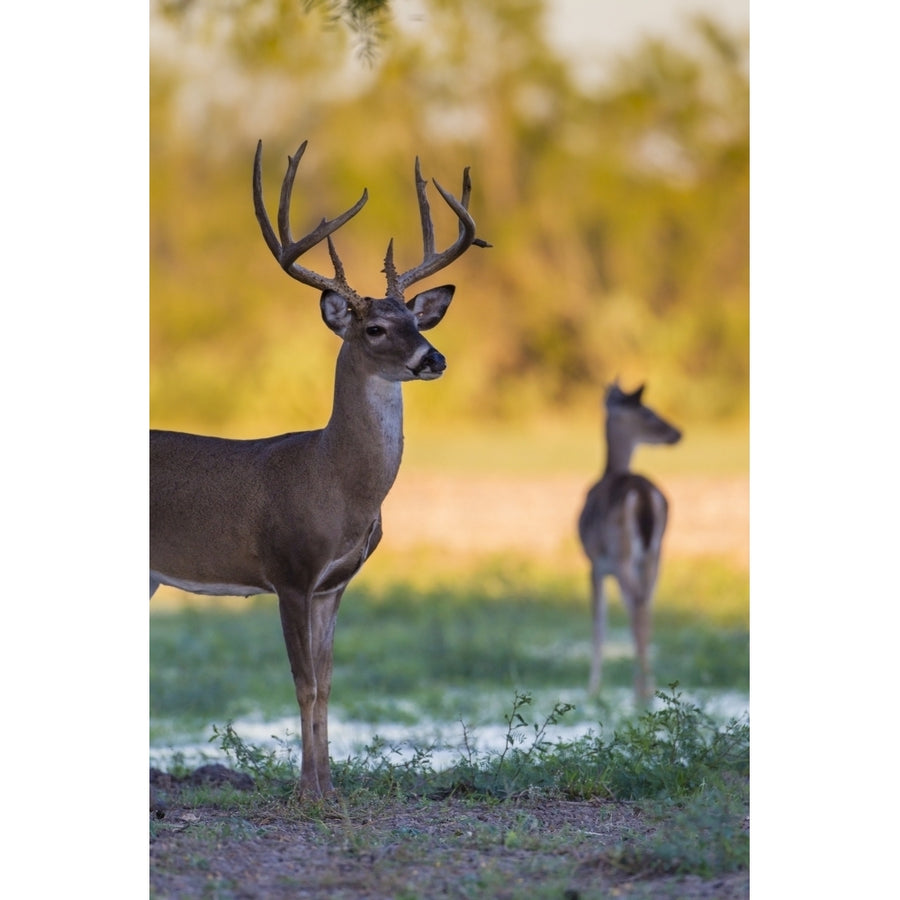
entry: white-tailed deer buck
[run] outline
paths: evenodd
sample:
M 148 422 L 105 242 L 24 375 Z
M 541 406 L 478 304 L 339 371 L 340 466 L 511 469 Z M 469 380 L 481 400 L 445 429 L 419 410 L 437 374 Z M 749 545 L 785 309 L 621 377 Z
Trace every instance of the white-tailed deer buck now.
M 307 142 L 289 159 L 282 185 L 275 233 L 262 200 L 261 141 L 256 150 L 253 174 L 253 206 L 266 243 L 288 276 L 321 291 L 320 310 L 326 325 L 343 340 L 337 357 L 332 415 L 325 428 L 252 440 L 233 440 L 167 431 L 150 431 L 150 595 L 161 583 L 199 594 L 247 596 L 275 592 L 301 717 L 302 762 L 298 793 L 313 799 L 333 791 L 329 758 L 327 711 L 332 677 L 334 628 L 344 588 L 382 539 L 381 506 L 398 473 L 403 443 L 401 382 L 438 379 L 446 367 L 445 358 L 420 334 L 442 320 L 455 290 L 453 284 L 431 288 L 404 302 L 404 290 L 448 266 L 474 244 L 485 246 L 468 211 L 471 184 L 466 167 L 460 201 L 433 182 L 459 220 L 458 237 L 444 252 L 435 252 L 433 225 L 417 158 L 415 178 L 424 247 L 422 263 L 398 274 L 390 241 L 385 259 L 386 297 L 361 297 L 350 287 L 330 236 L 366 204 L 367 191 L 351 209 L 295 241 L 290 231 L 290 201 L 297 169 Z M 327 278 L 299 265 L 297 258 L 326 238 L 335 274 Z
M 641 402 L 644 385 L 629 394 L 622 391 L 616 382 L 605 393 L 607 459 L 602 478 L 589 490 L 578 524 L 580 540 L 590 563 L 593 627 L 593 645 L 588 689 L 594 693 L 600 687 L 606 620 L 606 602 L 603 589 L 604 578 L 611 575 L 617 580 L 630 621 L 636 652 L 635 693 L 640 702 L 650 697 L 653 690 L 648 654 L 651 626 L 651 604 L 658 573 L 661 544 L 667 521 L 668 503 L 662 492 L 647 478 L 630 471 L 631 458 L 638 444 L 674 444 L 680 440 L 682 433 Z

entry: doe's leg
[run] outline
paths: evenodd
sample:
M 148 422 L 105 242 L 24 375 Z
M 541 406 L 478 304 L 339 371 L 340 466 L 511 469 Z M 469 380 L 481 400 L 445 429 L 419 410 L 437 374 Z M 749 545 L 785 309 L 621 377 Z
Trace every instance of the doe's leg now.
M 653 695 L 653 679 L 649 657 L 649 648 L 652 624 L 651 613 L 651 593 L 636 579 L 625 577 L 620 579 L 624 603 L 628 612 L 635 649 L 635 677 L 634 686 L 635 696 L 638 702 L 647 702 Z
M 603 588 L 604 574 L 596 565 L 592 565 L 591 570 L 592 637 L 592 654 L 588 687 L 589 693 L 596 693 L 599 689 L 602 678 L 603 650 L 605 635 L 607 613 L 606 608 L 606 599 Z

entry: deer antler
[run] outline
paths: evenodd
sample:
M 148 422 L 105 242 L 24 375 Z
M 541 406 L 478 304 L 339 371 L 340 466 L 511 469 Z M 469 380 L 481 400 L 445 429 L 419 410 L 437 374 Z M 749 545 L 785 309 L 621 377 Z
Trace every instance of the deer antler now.
M 354 206 L 331 221 L 324 218 L 315 229 L 297 241 L 293 240 L 290 224 L 290 203 L 296 171 L 307 146 L 307 141 L 303 142 L 293 156 L 289 156 L 287 170 L 282 183 L 277 220 L 279 236 L 276 236 L 263 202 L 261 167 L 262 141 L 260 140 L 255 154 L 253 174 L 253 195 L 255 212 L 266 243 L 281 266 L 289 275 L 304 284 L 322 290 L 333 290 L 346 299 L 350 305 L 357 309 L 364 303 L 363 299 L 347 282 L 342 264 L 330 236 L 360 211 L 368 200 L 367 189 Z M 296 261 L 301 255 L 326 238 L 335 273 L 332 279 L 299 265 Z
M 454 244 L 439 254 L 434 251 L 434 230 L 426 190 L 427 183 L 421 176 L 419 157 L 415 158 L 415 180 L 423 237 L 423 259 L 420 264 L 400 274 L 397 273 L 393 257 L 393 238 L 389 243 L 385 259 L 384 271 L 387 281 L 388 295 L 402 299 L 404 290 L 412 284 L 434 274 L 447 266 L 459 257 L 471 246 L 490 247 L 488 242 L 476 238 L 476 226 L 468 210 L 471 191 L 471 181 L 468 167 L 464 168 L 461 201 L 457 199 L 433 179 L 436 188 L 459 219 L 459 234 Z

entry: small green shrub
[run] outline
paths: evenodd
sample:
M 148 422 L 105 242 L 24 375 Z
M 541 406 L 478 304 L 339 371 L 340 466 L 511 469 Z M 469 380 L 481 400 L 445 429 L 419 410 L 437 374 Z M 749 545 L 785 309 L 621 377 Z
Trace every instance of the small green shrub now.
M 635 720 L 626 722 L 608 741 L 592 733 L 573 741 L 551 740 L 552 729 L 575 707 L 559 700 L 543 718 L 529 716 L 532 695 L 516 692 L 510 711 L 504 715 L 507 729 L 503 750 L 480 753 L 474 748 L 471 729 L 463 723 L 463 750 L 454 765 L 438 770 L 432 761 L 437 745 L 405 747 L 390 744 L 377 736 L 359 756 L 333 763 L 335 781 L 344 793 L 366 791 L 387 796 L 417 796 L 437 798 L 455 795 L 472 795 L 501 799 L 523 792 L 544 791 L 578 799 L 605 797 L 621 800 L 664 799 L 679 801 L 692 797 L 712 785 L 747 781 L 749 777 L 749 724 L 733 720 L 721 728 L 697 706 L 685 701 L 674 682 L 668 692 L 657 692 L 663 708 L 646 711 Z M 279 790 L 296 780 L 299 770 L 295 754 L 285 740 L 276 738 L 278 748 L 265 750 L 245 744 L 229 723 L 222 730 L 214 726 L 214 738 L 239 770 L 252 775 L 257 782 Z
M 685 700 L 674 682 L 667 692 L 656 692 L 662 708 L 646 711 L 614 732 L 609 741 L 591 733 L 576 740 L 553 740 L 552 731 L 574 707 L 557 701 L 547 715 L 533 716 L 531 694 L 517 692 L 504 718 L 507 736 L 502 750 L 478 752 L 472 730 L 463 724 L 463 747 L 458 759 L 447 768 L 434 765 L 435 744 L 413 747 L 392 745 L 377 736 L 357 757 L 333 762 L 333 776 L 341 798 L 339 809 L 323 803 L 299 811 L 305 819 L 324 823 L 350 815 L 355 808 L 373 809 L 397 799 L 427 803 L 452 797 L 499 803 L 518 797 L 604 798 L 635 805 L 651 827 L 632 833 L 602 853 L 604 867 L 631 877 L 690 874 L 706 877 L 747 868 L 749 861 L 749 834 L 746 823 L 749 800 L 749 723 L 734 720 L 720 727 L 701 709 Z M 252 775 L 259 789 L 251 802 L 289 804 L 300 769 L 294 751 L 280 738 L 276 749 L 262 749 L 243 742 L 229 722 L 223 729 L 215 728 L 213 738 L 239 771 Z M 521 849 L 537 838 L 532 821 L 524 819 L 489 838 L 508 849 Z
M 266 749 L 247 744 L 235 731 L 230 721 L 221 731 L 216 724 L 212 726 L 213 734 L 209 742 L 216 742 L 232 761 L 235 769 L 251 776 L 258 787 L 284 793 L 288 788 L 292 788 L 299 775 L 299 771 L 294 750 L 288 743 L 287 739 L 272 735 L 278 746 L 274 748 Z
M 683 798 L 700 789 L 710 778 L 726 773 L 741 777 L 749 777 L 749 725 L 733 719 L 722 729 L 698 707 L 683 700 L 675 682 L 670 687 L 671 694 L 657 690 L 656 695 L 664 704 L 662 709 L 646 712 L 634 722 L 627 722 L 607 745 L 600 737 L 579 741 L 578 751 L 596 762 L 600 779 L 611 795 L 619 799 L 636 799 L 663 796 Z

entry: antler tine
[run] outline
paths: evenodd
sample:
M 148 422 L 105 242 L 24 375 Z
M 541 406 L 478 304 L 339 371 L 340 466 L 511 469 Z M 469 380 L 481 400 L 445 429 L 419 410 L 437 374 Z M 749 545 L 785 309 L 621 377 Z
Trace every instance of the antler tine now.
M 427 182 L 421 177 L 420 160 L 416 155 L 415 162 L 415 183 L 420 215 L 423 243 L 423 260 L 427 260 L 434 255 L 434 231 L 426 192 Z M 389 295 L 402 297 L 405 285 L 399 279 L 393 257 L 393 238 L 390 239 L 385 258 L 385 266 L 383 270 L 386 276 Z
M 397 296 L 402 297 L 402 290 L 398 283 L 398 277 L 393 255 L 393 237 L 389 242 L 385 257 L 385 264 L 382 271 L 386 274 L 387 286 L 387 292 L 389 296 Z
M 464 167 L 461 200 L 461 204 L 468 210 L 469 203 L 472 185 L 470 175 L 470 167 Z
M 434 254 L 434 231 L 426 192 L 427 182 L 421 177 L 419 156 L 415 160 L 415 178 L 417 195 L 420 211 L 420 215 L 423 239 L 423 259 L 427 259 Z
M 261 157 L 263 141 L 259 140 L 254 160 L 253 177 L 253 197 L 255 214 L 265 241 L 271 252 L 280 263 L 281 259 L 281 248 L 264 205 L 262 194 Z
M 279 201 L 277 221 L 282 250 L 289 248 L 294 244 L 290 224 L 290 204 L 296 172 L 300 161 L 306 149 L 308 141 L 304 141 L 293 156 L 289 156 L 287 168 L 282 184 Z
M 436 273 L 457 259 L 473 244 L 484 247 L 491 246 L 484 241 L 476 238 L 475 222 L 467 210 L 471 193 L 471 183 L 468 166 L 464 169 L 462 201 L 458 200 L 433 178 L 433 183 L 441 195 L 459 219 L 459 230 L 457 239 L 453 245 L 440 253 L 435 253 L 433 224 L 426 192 L 427 183 L 421 176 L 419 158 L 415 159 L 415 180 L 423 237 L 423 261 L 419 264 L 398 276 L 394 267 L 392 241 L 389 246 L 385 264 L 389 292 L 398 294 L 402 297 L 403 291 L 412 284 Z
M 254 207 L 266 244 L 287 274 L 304 284 L 322 290 L 334 290 L 354 305 L 362 300 L 346 281 L 345 273 L 330 236 L 360 211 L 367 201 L 368 195 L 366 189 L 355 205 L 331 221 L 324 218 L 316 228 L 298 241 L 293 241 L 290 224 L 290 204 L 297 168 L 309 142 L 304 141 L 293 156 L 289 156 L 287 168 L 281 187 L 277 220 L 279 236 L 276 236 L 262 199 L 261 166 L 262 141 L 259 140 L 254 162 L 253 181 Z M 335 278 L 329 278 L 299 265 L 296 261 L 301 255 L 326 238 L 328 239 L 329 251 L 335 270 Z
M 327 242 L 329 253 L 335 272 L 335 279 L 341 283 L 346 285 L 346 280 L 343 265 L 338 255 L 333 241 L 330 235 L 327 238 Z

